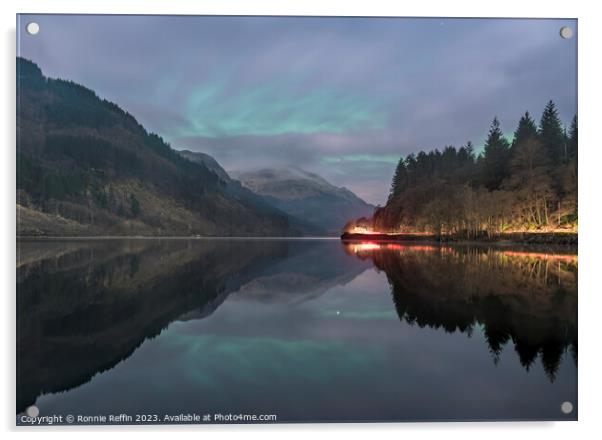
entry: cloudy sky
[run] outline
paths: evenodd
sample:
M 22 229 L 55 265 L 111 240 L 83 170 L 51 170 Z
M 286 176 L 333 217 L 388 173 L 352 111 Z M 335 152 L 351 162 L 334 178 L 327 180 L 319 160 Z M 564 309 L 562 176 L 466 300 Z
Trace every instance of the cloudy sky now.
M 562 119 L 567 125 L 576 111 L 576 38 L 565 40 L 559 37 L 559 27 L 567 25 L 576 30 L 576 22 L 567 20 L 364 18 L 130 16 L 21 15 L 18 54 L 39 64 L 46 76 L 69 79 L 84 85 L 133 114 L 147 129 L 163 136 L 176 150 L 185 148 L 211 154 L 229 171 L 267 167 L 295 166 L 318 173 L 337 186 L 346 186 L 372 204 L 385 202 L 393 169 L 399 157 L 416 151 L 463 145 L 467 140 L 482 146 L 491 120 L 497 114 L 507 135 L 511 135 L 521 114 L 528 110 L 538 119 L 548 99 L 556 101 Z M 40 33 L 33 37 L 21 31 L 30 20 L 40 23 Z

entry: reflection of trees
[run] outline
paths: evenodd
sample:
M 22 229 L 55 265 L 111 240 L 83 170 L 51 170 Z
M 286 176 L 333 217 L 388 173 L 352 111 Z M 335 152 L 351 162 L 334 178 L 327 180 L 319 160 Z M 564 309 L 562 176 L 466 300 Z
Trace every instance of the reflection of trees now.
M 278 301 L 296 302 L 321 294 L 330 286 L 346 283 L 369 266 L 369 262 L 351 261 L 335 246 L 325 246 L 321 242 L 257 240 L 251 242 L 232 240 L 104 240 L 72 241 L 19 241 L 19 257 L 17 263 L 17 410 L 21 411 L 41 394 L 71 389 L 88 381 L 95 374 L 109 369 L 128 357 L 147 339 L 157 335 L 174 320 L 200 319 L 212 314 L 231 293 L 238 292 L 241 298 L 273 302 Z
M 18 265 L 17 322 L 17 410 L 21 411 L 42 393 L 66 390 L 86 382 L 96 373 L 109 369 L 128 356 L 146 339 L 158 335 L 169 323 L 190 311 L 217 307 L 211 303 L 242 286 L 275 260 L 286 255 L 286 245 L 282 242 L 255 243 L 251 246 L 225 241 L 122 241 L 95 241 L 74 245 L 68 242 L 54 243 L 54 252 L 39 243 L 20 243 L 20 255 L 27 258 L 27 263 Z M 36 252 L 41 247 L 45 252 Z
M 404 246 L 397 244 L 373 244 L 363 247 L 356 244 L 347 244 L 347 251 L 363 259 L 370 258 L 378 269 L 386 272 L 397 312 L 402 320 L 422 327 L 426 326 L 451 332 L 459 331 L 471 335 L 476 328 L 481 326 L 495 362 L 506 344 L 513 343 L 522 365 L 528 370 L 538 356 L 550 380 L 554 380 L 563 355 L 570 350 L 576 363 L 577 356 L 577 256 L 531 252 L 422 246 Z

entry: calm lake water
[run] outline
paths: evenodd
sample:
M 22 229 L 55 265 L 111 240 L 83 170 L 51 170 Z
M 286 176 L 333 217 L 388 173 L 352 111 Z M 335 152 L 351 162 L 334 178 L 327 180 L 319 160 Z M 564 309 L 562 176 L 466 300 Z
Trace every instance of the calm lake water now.
M 35 403 L 42 415 L 101 415 L 120 414 L 177 415 L 181 413 L 276 415 L 279 422 L 344 421 L 488 420 L 528 419 L 576 420 L 577 414 L 577 256 L 566 251 L 547 252 L 531 248 L 454 247 L 419 244 L 342 243 L 338 240 L 137 240 L 27 241 L 18 242 L 17 284 L 18 333 L 17 350 L 17 412 Z M 572 414 L 564 414 L 560 408 L 566 400 L 575 405 Z

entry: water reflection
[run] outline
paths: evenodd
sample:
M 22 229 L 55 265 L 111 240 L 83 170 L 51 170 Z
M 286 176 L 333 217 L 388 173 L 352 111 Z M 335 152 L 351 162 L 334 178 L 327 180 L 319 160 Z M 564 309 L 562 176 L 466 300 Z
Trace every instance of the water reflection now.
M 508 250 L 484 247 L 416 245 L 406 245 L 395 243 L 352 242 L 344 244 L 346 252 L 363 260 L 371 260 L 376 268 L 386 274 L 399 318 L 410 324 L 453 332 L 459 331 L 470 336 L 477 326 L 482 326 L 494 361 L 498 361 L 502 347 L 511 341 L 523 366 L 528 369 L 539 356 L 547 375 L 553 381 L 564 353 L 569 349 L 576 364 L 577 360 L 577 256 L 573 254 L 537 251 L 532 249 Z
M 263 301 L 301 301 L 318 295 L 334 285 L 347 282 L 368 267 L 368 263 L 350 264 L 334 247 L 326 252 L 315 242 L 220 240 L 92 240 L 88 241 L 23 241 L 18 243 L 17 286 L 17 412 L 22 411 L 41 394 L 68 390 L 87 382 L 96 374 L 109 369 L 132 354 L 144 340 L 158 335 L 171 321 L 203 318 L 212 314 L 233 291 L 244 291 L 247 297 Z
M 18 243 L 17 280 L 17 412 L 36 402 L 44 413 L 81 414 L 160 412 L 175 414 L 201 408 L 211 411 L 278 414 L 280 421 L 388 420 L 560 418 L 557 402 L 576 399 L 577 319 L 577 257 L 571 254 L 531 248 L 491 249 L 480 247 L 362 243 L 316 240 L 93 240 L 85 241 L 23 241 Z

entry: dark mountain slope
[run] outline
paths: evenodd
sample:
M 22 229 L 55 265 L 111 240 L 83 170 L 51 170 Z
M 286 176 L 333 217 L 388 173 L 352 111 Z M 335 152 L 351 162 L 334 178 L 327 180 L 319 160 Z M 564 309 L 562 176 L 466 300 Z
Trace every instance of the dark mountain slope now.
M 202 164 L 211 171 L 215 174 L 222 180 L 226 182 L 231 180 L 229 175 L 219 163 L 211 156 L 207 154 L 200 152 L 195 152 L 188 150 L 179 150 L 178 153 L 183 157 L 193 162 Z
M 296 235 L 286 216 L 259 206 L 252 199 L 232 196 L 219 176 L 205 165 L 182 157 L 157 135 L 149 133 L 129 114 L 111 102 L 101 99 L 91 90 L 69 81 L 45 78 L 36 64 L 21 58 L 17 58 L 17 101 L 17 173 L 18 235 L 193 235 Z

